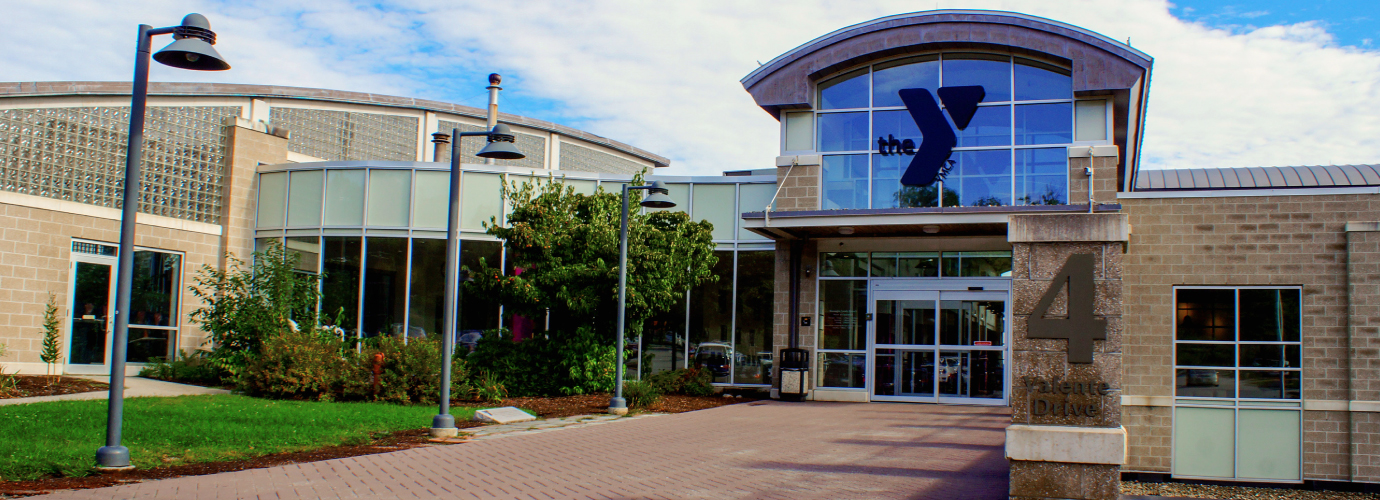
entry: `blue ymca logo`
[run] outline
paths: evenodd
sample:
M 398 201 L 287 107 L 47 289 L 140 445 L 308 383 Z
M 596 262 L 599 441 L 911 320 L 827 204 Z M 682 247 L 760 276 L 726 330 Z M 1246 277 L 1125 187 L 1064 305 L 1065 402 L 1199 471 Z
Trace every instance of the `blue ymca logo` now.
M 877 138 L 880 155 L 907 154 L 914 156 L 901 178 L 900 183 L 907 186 L 927 186 L 938 180 L 942 180 L 953 164 L 949 159 L 957 142 L 956 133 L 950 126 L 934 97 L 926 88 L 898 90 L 898 94 L 922 134 L 921 144 L 917 148 L 911 139 L 899 141 L 892 135 Z M 937 88 L 938 96 L 958 130 L 965 130 L 969 124 L 985 94 L 983 86 L 957 86 Z

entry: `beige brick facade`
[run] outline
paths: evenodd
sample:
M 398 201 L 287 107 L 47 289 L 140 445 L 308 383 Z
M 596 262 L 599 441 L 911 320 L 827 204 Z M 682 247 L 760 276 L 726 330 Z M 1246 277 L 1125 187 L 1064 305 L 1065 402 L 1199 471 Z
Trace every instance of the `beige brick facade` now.
M 0 362 L 7 372 L 44 373 L 46 369 L 39 358 L 43 338 L 40 326 L 48 293 L 54 295 L 65 335 L 70 327 L 69 304 L 72 273 L 72 240 L 78 239 L 117 245 L 119 241 L 120 210 L 12 193 L 0 193 L 0 292 L 0 343 L 7 345 L 8 353 Z M 189 315 L 200 303 L 189 289 L 196 271 L 205 265 L 220 267 L 226 251 L 245 257 L 252 252 L 254 199 L 252 183 L 257 165 L 286 162 L 286 139 L 237 126 L 230 126 L 236 153 L 227 173 L 226 224 L 221 226 L 140 214 L 136 231 L 136 246 L 184 254 L 179 299 L 179 332 L 176 340 L 178 349 L 194 349 L 203 345 L 206 334 L 189 321 Z M 71 339 L 64 337 L 64 357 Z
M 820 209 L 820 175 L 823 167 L 819 165 L 798 165 L 786 167 L 778 167 L 777 172 L 778 185 L 781 191 L 776 199 L 775 210 L 782 211 L 804 211 Z

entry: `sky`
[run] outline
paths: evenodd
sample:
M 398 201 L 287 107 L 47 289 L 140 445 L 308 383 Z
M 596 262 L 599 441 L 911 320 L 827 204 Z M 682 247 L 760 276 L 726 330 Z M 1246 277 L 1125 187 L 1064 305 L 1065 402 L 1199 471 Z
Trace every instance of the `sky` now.
M 484 106 L 487 73 L 504 74 L 501 111 L 554 122 L 608 137 L 672 159 L 672 166 L 657 173 L 680 175 L 717 175 L 722 171 L 773 167 L 779 144 L 779 124 L 753 103 L 738 81 L 763 62 L 841 27 L 889 15 L 938 8 L 992 9 L 1020 12 L 1070 23 L 1130 44 L 1155 58 L 1142 159 L 1143 168 L 1171 168 L 1380 163 L 1380 21 L 1380 1 L 1058 0 L 701 1 L 535 0 L 512 2 L 445 0 L 350 1 L 346 0 L 4 0 L 0 31 L 0 81 L 129 80 L 137 24 L 174 25 L 188 12 L 206 14 L 218 36 L 217 48 L 234 68 L 225 72 L 193 72 L 152 65 L 154 81 L 200 81 L 312 87 L 378 93 Z M 155 51 L 171 40 L 155 40 Z

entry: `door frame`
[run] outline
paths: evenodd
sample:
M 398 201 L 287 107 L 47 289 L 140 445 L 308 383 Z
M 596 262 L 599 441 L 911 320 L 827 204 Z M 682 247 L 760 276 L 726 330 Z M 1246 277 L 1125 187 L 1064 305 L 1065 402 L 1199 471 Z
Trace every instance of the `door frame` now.
M 967 279 L 901 279 L 873 280 L 869 282 L 867 297 L 867 317 L 876 318 L 876 301 L 881 300 L 907 300 L 899 297 L 914 296 L 933 298 L 918 298 L 913 300 L 944 300 L 946 296 L 968 296 L 976 299 L 1001 300 L 1006 304 L 1006 317 L 1003 323 L 1003 341 L 1001 347 L 949 346 L 948 350 L 977 351 L 997 351 L 1002 353 L 1003 365 L 1003 390 L 1001 399 L 954 397 L 945 397 L 938 394 L 937 379 L 933 396 L 925 397 L 903 396 L 879 396 L 874 393 L 876 362 L 876 321 L 872 318 L 866 321 L 866 368 L 870 373 L 865 374 L 865 390 L 869 401 L 999 406 L 1005 406 L 1009 404 L 1012 375 L 1011 371 L 1011 280 L 1007 278 L 971 278 Z M 939 353 L 947 349 L 937 341 L 927 349 L 905 349 L 935 352 L 936 370 L 939 360 Z M 897 347 L 882 347 L 884 349 L 902 349 Z M 936 324 L 940 320 L 936 308 Z
M 62 372 L 66 374 L 91 375 L 109 375 L 109 360 L 114 322 L 115 295 L 117 290 L 117 272 L 118 257 L 83 253 L 72 251 L 70 262 L 67 294 L 68 320 L 63 322 L 64 336 L 67 348 L 63 360 Z M 104 362 L 100 364 L 72 364 L 72 324 L 77 313 L 75 290 L 77 282 L 77 268 L 79 263 L 83 263 L 109 266 L 109 275 L 106 305 L 105 339 L 102 349 Z

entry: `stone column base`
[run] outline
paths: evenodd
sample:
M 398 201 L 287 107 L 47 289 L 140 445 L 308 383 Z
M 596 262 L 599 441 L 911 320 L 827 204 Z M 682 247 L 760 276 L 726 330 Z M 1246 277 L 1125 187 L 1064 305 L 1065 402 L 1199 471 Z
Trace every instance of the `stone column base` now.
M 1011 460 L 1010 465 L 1010 499 L 1017 500 L 1074 499 L 1079 500 L 1118 500 L 1120 493 L 1120 466 L 1114 465 Z

